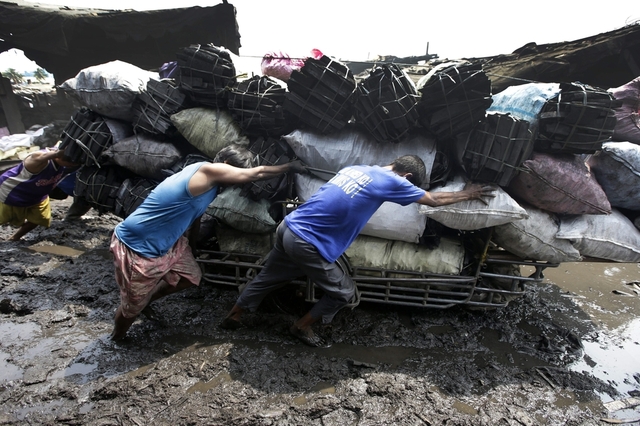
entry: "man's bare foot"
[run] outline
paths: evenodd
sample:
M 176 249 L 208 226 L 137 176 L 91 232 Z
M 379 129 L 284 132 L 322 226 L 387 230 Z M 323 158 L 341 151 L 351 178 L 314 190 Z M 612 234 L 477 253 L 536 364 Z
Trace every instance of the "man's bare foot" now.
M 305 344 L 312 347 L 316 347 L 327 348 L 331 346 L 326 340 L 319 336 L 315 334 L 311 328 L 305 330 L 298 328 L 295 324 L 290 327 L 290 333 L 301 341 Z

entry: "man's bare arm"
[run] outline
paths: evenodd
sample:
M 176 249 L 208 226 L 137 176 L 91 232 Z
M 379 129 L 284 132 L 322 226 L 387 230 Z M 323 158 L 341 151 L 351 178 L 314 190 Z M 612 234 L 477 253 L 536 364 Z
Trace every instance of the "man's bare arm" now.
M 45 152 L 41 151 L 34 152 L 26 158 L 25 157 L 24 164 L 25 168 L 30 172 L 36 174 L 41 172 L 46 166 L 49 160 L 64 156 L 64 151 L 56 150 L 50 150 Z
M 486 204 L 485 197 L 495 197 L 494 188 L 488 185 L 472 184 L 468 184 L 463 190 L 455 192 L 426 192 L 424 196 L 417 201 L 417 203 L 434 207 L 452 204 L 463 201 L 478 199 Z
M 189 189 L 192 195 L 198 195 L 210 189 L 217 184 L 230 185 L 269 179 L 290 171 L 296 173 L 305 173 L 306 169 L 303 163 L 299 159 L 289 163 L 273 166 L 259 166 L 251 168 L 239 168 L 223 163 L 216 163 L 206 164 L 202 166 L 191 179 L 189 183 Z

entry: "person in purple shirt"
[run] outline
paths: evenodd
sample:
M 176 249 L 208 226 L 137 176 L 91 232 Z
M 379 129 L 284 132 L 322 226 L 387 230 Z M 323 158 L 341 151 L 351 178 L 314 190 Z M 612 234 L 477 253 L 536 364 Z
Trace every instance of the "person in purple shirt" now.
M 312 331 L 311 325 L 321 319 L 324 324 L 329 323 L 337 312 L 345 306 L 357 304 L 356 288 L 353 281 L 336 260 L 351 244 L 377 209 L 386 201 L 407 205 L 415 202 L 430 206 L 441 206 L 462 201 L 494 196 L 492 187 L 478 184 L 468 184 L 463 190 L 456 192 L 427 192 L 419 187 L 426 179 L 426 168 L 419 156 L 407 155 L 398 158 L 386 166 L 353 166 L 342 169 L 310 198 L 285 218 L 276 231 L 277 239 L 262 270 L 244 289 L 231 310 L 219 326 L 226 329 L 235 329 L 241 326 L 240 317 L 246 310 L 255 311 L 266 295 L 304 274 L 323 290 L 323 296 L 305 315 L 293 323 L 289 330 L 291 334 L 309 346 L 327 346 L 326 342 Z
M 19 227 L 18 231 L 8 240 L 13 241 L 20 240 L 23 236 L 40 225 L 48 228 L 51 223 L 51 212 L 49 200 L 49 194 L 63 178 L 77 169 L 78 165 L 71 162 L 62 149 L 48 148 L 43 150 L 34 152 L 25 158 L 22 163 L 4 172 L 0 177 L 0 224 L 8 224 Z

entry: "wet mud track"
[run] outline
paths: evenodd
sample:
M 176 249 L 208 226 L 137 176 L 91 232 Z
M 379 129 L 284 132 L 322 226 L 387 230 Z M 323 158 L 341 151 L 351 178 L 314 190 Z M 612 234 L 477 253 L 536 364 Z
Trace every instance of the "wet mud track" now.
M 640 417 L 633 404 L 612 413 L 607 402 L 637 397 L 640 375 L 597 375 L 598 359 L 590 358 L 584 349 L 592 345 L 606 349 L 616 335 L 592 312 L 597 311 L 613 318 L 634 317 L 640 297 L 629 291 L 612 296 L 604 289 L 601 296 L 623 300 L 604 307 L 587 303 L 584 294 L 563 289 L 550 281 L 528 288 L 525 296 L 496 311 L 464 309 L 425 310 L 366 305 L 339 313 L 331 326 L 316 329 L 332 341 L 332 348 L 306 348 L 287 333 L 295 314 L 273 310 L 267 302 L 261 312 L 245 316 L 246 327 L 236 331 L 223 331 L 217 326 L 235 300 L 236 293 L 206 284 L 155 302 L 156 319 L 138 318 L 124 342 L 116 344 L 108 339 L 119 298 L 108 249 L 109 233 L 120 219 L 92 211 L 80 222 L 61 222 L 69 202 L 53 202 L 54 223 L 49 230 L 37 229 L 20 242 L 0 242 L 0 424 L 139 425 L 153 424 L 202 425 L 603 425 L 603 419 Z M 0 237 L 6 239 L 14 230 L 3 225 Z M 637 336 L 630 336 L 624 343 L 637 346 Z M 637 265 L 628 266 L 637 274 Z

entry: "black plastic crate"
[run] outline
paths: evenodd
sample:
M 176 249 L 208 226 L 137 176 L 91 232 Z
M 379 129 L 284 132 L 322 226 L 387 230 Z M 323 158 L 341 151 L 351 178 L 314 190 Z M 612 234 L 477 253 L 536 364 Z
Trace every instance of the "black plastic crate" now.
M 480 121 L 484 118 L 486 111 L 491 105 L 491 82 L 479 64 L 458 63 L 454 64 L 444 64 L 430 75 L 419 89 L 421 97 L 417 107 L 420 116 L 419 120 L 420 124 L 440 139 L 445 139 L 470 130 Z
M 403 71 L 395 64 L 377 66 L 372 69 L 368 77 L 358 84 L 357 89 L 358 94 L 355 107 L 356 119 L 380 142 L 390 141 L 397 142 L 417 125 L 418 113 L 416 107 L 419 97 L 416 87 Z
M 509 114 L 496 113 L 487 115 L 485 120 L 469 132 L 456 137 L 456 154 L 460 164 L 470 179 L 505 186 L 519 173 L 523 162 L 530 158 L 534 145 L 533 135 L 527 121 L 517 119 Z
M 250 79 L 237 83 L 229 90 L 228 99 L 228 107 L 234 118 L 248 135 L 282 135 L 286 126 L 283 105 L 286 98 L 286 89 L 268 77 L 262 76 L 255 76 Z
M 60 149 L 64 149 L 66 153 L 74 163 L 88 166 L 99 165 L 98 159 L 104 150 L 113 144 L 113 136 L 109 127 L 102 116 L 92 111 L 83 108 L 75 112 L 71 119 L 62 132 L 61 139 Z
M 115 202 L 114 213 L 118 216 L 125 218 L 129 216 L 146 198 L 149 194 L 158 184 L 154 181 L 142 178 L 126 178 L 123 182 L 117 192 Z
M 298 71 L 293 71 L 288 82 L 289 93 L 283 105 L 285 111 L 289 113 L 303 123 L 323 133 L 329 133 L 343 128 L 353 115 L 356 92 L 356 82 L 350 70 L 342 63 L 324 56 L 319 59 L 310 58 L 305 61 L 305 65 Z
M 616 100 L 610 92 L 580 83 L 565 83 L 560 85 L 560 93 L 546 102 L 539 113 L 538 120 L 538 129 L 535 147 L 536 151 L 547 152 L 582 154 L 594 153 L 601 149 L 603 143 L 612 138 L 616 122 L 615 109 L 621 106 L 621 101 Z
M 134 119 L 133 120 L 133 126 L 136 130 L 140 130 L 155 134 L 170 134 L 176 129 L 169 117 L 188 106 L 187 96 L 179 88 L 174 81 L 169 79 L 159 80 L 150 79 L 147 84 L 146 90 L 139 94 L 136 98 L 132 106 Z

